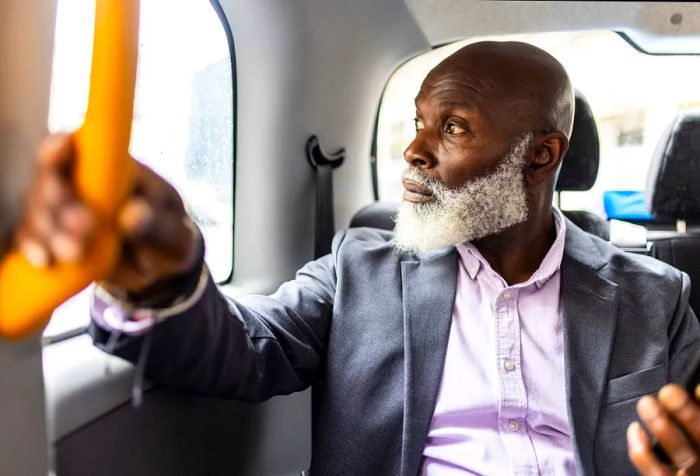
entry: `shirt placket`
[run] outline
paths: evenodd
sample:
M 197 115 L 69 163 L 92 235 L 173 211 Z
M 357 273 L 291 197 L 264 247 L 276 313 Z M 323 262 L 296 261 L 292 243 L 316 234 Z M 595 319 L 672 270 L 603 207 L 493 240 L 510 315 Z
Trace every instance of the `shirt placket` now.
M 506 287 L 498 294 L 494 308 L 495 314 L 497 370 L 499 389 L 498 427 L 501 438 L 507 451 L 510 462 L 515 474 L 520 475 L 538 475 L 537 463 L 534 448 L 527 432 L 526 418 L 527 414 L 527 397 L 521 367 L 520 324 L 518 310 L 518 296 L 521 289 L 512 287 Z

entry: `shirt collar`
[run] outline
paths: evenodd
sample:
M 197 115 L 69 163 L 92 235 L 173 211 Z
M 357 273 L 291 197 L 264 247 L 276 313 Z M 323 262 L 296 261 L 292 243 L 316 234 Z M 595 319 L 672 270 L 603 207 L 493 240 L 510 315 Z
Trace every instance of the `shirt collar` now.
M 531 277 L 524 285 L 534 282 L 539 289 L 560 269 L 563 256 L 566 231 L 566 223 L 562 212 L 557 208 L 553 206 L 553 216 L 555 225 L 556 235 L 554 242 L 543 259 L 539 267 Z M 482 268 L 491 269 L 490 265 L 474 245 L 470 242 L 457 245 L 461 262 L 470 278 L 474 280 Z

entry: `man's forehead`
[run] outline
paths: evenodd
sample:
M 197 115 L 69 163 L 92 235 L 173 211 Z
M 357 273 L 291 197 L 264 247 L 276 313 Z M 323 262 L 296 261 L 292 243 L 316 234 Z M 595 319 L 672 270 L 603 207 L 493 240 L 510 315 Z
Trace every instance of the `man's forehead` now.
M 434 90 L 453 89 L 458 92 L 484 99 L 511 97 L 545 86 L 547 77 L 551 75 L 554 69 L 563 69 L 559 63 L 545 51 L 528 44 L 517 42 L 493 42 L 487 41 L 467 45 L 444 59 L 428 73 L 421 86 L 421 92 L 430 92 Z
M 505 92 L 498 82 L 485 76 L 481 76 L 476 72 L 444 72 L 433 70 L 425 79 L 415 99 L 416 107 L 428 102 L 432 105 L 443 107 L 458 107 L 476 109 L 485 103 L 491 103 L 505 97 Z
M 518 42 L 478 42 L 464 47 L 446 58 L 428 73 L 416 98 L 416 106 L 423 115 L 430 108 L 445 106 L 450 107 L 457 105 L 474 108 L 480 114 L 499 123 L 507 123 L 515 127 L 545 128 L 570 133 L 573 119 L 573 94 L 568 76 L 562 65 L 550 54 L 532 45 Z
M 416 109 L 421 109 L 422 106 L 429 102 L 431 106 L 435 106 L 442 109 L 469 109 L 478 110 L 479 108 L 475 102 L 464 97 L 460 97 L 459 95 L 450 95 L 444 94 L 437 96 L 427 96 L 423 95 L 419 92 L 414 101 L 415 103 Z

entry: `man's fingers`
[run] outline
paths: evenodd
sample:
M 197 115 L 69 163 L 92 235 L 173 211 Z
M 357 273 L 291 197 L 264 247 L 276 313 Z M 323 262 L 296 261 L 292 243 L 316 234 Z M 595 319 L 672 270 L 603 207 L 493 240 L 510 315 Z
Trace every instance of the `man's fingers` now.
M 104 283 L 107 289 L 115 289 L 130 292 L 136 292 L 149 286 L 158 279 L 153 270 L 148 263 L 144 263 L 141 257 L 138 256 L 133 246 L 126 244 L 122 247 L 121 257 L 116 267 Z
M 127 237 L 135 239 L 147 234 L 150 230 L 156 226 L 156 215 L 152 206 L 145 200 L 141 198 L 135 198 L 127 202 L 120 211 L 118 217 L 118 224 L 120 229 Z
M 42 268 L 47 267 L 50 263 L 50 255 L 47 247 L 39 241 L 31 237 L 19 235 L 21 236 L 17 240 L 17 245 L 20 252 L 29 263 L 38 268 Z
M 71 189 L 71 185 L 68 179 L 63 178 L 55 171 L 46 171 L 40 173 L 40 181 L 41 187 L 38 196 L 31 198 L 42 201 L 41 203 L 53 208 L 59 207 L 64 203 L 76 199 L 74 193 Z
M 55 261 L 62 262 L 73 262 L 79 260 L 83 256 L 95 227 L 94 216 L 88 208 L 77 201 L 72 201 L 61 204 L 53 209 L 39 203 L 30 203 L 28 215 L 20 233 L 18 233 L 17 242 L 21 251 L 29 261 L 36 265 L 45 266 Z
M 671 384 L 663 387 L 659 393 L 659 401 L 673 417 L 677 421 L 682 425 L 684 430 L 693 440 L 696 446 L 700 446 L 700 408 L 696 402 L 688 396 L 684 389 L 675 384 Z
M 670 417 L 664 408 L 658 403 L 656 399 L 650 396 L 645 396 L 637 403 L 637 411 L 642 420 L 653 435 L 654 434 L 663 448 L 669 456 L 674 465 L 679 468 L 689 468 L 696 464 L 698 460 L 698 455 L 696 450 L 686 437 L 683 432 L 676 423 Z
M 40 267 L 48 266 L 55 262 L 72 262 L 80 259 L 83 255 L 95 225 L 92 215 L 86 206 L 80 203 L 76 195 L 70 178 L 74 155 L 74 148 L 72 136 L 68 134 L 57 134 L 47 137 L 40 145 L 37 153 L 38 171 L 26 207 L 25 218 L 15 240 L 20 251 L 31 264 Z
M 38 163 L 41 168 L 50 167 L 67 168 L 72 161 L 74 156 L 74 146 L 71 134 L 53 134 L 44 139 L 39 146 L 37 155 Z
M 118 218 L 119 225 L 127 240 L 135 246 L 139 247 L 152 248 L 165 257 L 177 260 L 187 259 L 193 251 L 194 237 L 193 227 L 187 226 L 187 217 L 184 212 L 180 213 L 160 210 L 156 211 L 143 199 L 138 198 L 132 200 L 123 207 Z
M 195 264 L 198 250 L 198 235 L 194 226 L 190 224 L 189 218 L 182 212 L 175 212 L 167 210 L 156 210 L 144 198 L 136 198 L 129 201 L 121 210 L 118 217 L 118 223 L 124 239 L 122 254 L 117 267 L 107 280 L 110 285 L 131 292 L 137 292 L 152 285 L 156 282 L 188 271 Z
M 86 238 L 92 234 L 96 225 L 94 216 L 90 209 L 78 202 L 74 202 L 67 205 L 60 210 L 58 218 L 59 227 L 68 233 L 79 238 Z
M 148 167 L 140 162 L 136 161 L 136 167 L 134 181 L 134 194 L 143 198 L 148 202 L 152 204 L 155 208 L 174 212 L 185 213 L 184 205 L 176 189 L 167 181 Z
M 638 422 L 634 422 L 627 428 L 628 457 L 640 473 L 644 475 L 665 476 L 672 476 L 674 473 L 669 467 L 661 463 L 654 455 L 649 445 L 649 440 Z
M 59 262 L 67 262 L 65 263 L 75 262 L 82 258 L 84 254 L 84 244 L 82 240 L 63 232 L 59 231 L 51 235 L 48 242 L 50 251 L 53 259 Z
M 133 195 L 119 211 L 117 222 L 122 238 L 122 254 L 116 268 L 106 281 L 106 285 L 129 292 L 137 293 L 160 281 L 187 272 L 196 264 L 199 250 L 199 233 L 187 215 L 179 194 L 168 182 L 144 165 L 137 162 L 134 183 Z
M 41 241 L 44 241 L 44 238 L 49 236 L 54 231 L 55 225 L 55 220 L 51 213 L 51 210 L 38 206 L 34 206 L 30 207 L 31 212 L 27 218 L 25 226 L 34 235 L 42 237 Z

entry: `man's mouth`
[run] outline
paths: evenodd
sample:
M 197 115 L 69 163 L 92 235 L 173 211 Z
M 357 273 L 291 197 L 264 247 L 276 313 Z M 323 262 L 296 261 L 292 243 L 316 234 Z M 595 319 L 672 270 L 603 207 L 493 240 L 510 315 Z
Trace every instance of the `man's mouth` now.
M 404 178 L 402 181 L 404 189 L 404 193 L 403 196 L 404 200 L 414 203 L 425 203 L 433 200 L 433 192 L 428 188 L 412 180 Z

